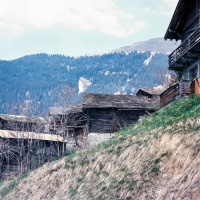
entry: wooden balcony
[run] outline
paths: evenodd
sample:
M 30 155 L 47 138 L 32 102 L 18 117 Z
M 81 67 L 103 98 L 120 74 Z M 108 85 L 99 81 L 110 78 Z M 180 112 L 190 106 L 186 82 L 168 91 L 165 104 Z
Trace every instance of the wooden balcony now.
M 180 46 L 174 51 L 169 55 L 169 69 L 178 71 L 183 69 L 185 67 L 189 66 L 195 62 L 200 58 L 200 28 L 197 28 Z

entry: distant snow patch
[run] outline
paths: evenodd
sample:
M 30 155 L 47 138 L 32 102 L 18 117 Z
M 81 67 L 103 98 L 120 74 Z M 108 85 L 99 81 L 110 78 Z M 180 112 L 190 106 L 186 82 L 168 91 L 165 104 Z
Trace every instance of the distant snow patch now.
M 160 92 L 164 91 L 165 87 L 163 85 L 159 85 L 154 87 L 153 88 L 153 89 Z
M 150 56 L 144 61 L 144 65 L 147 65 L 151 62 L 152 58 L 156 53 L 157 52 L 151 52 Z
M 115 92 L 114 95 L 120 95 L 122 93 L 119 91 L 117 92 Z
M 136 51 L 138 54 L 145 53 L 145 51 Z
M 106 71 L 105 74 L 106 76 L 110 74 L 110 71 Z
M 91 86 L 92 84 L 90 81 L 83 77 L 80 77 L 79 82 L 79 94 L 82 93 L 87 90 L 87 88 Z

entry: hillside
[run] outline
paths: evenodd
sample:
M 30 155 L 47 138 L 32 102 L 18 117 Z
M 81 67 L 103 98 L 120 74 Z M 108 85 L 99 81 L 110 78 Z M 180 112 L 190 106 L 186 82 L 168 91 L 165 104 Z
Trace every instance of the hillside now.
M 70 104 L 76 104 L 81 102 L 82 96 L 82 92 L 86 92 L 108 94 L 112 94 L 116 93 L 121 94 L 135 94 L 139 87 L 153 87 L 162 84 L 159 74 L 165 75 L 167 71 L 168 61 L 166 53 L 157 53 L 145 50 L 147 51 L 142 52 L 134 51 L 127 53 L 122 52 L 91 56 L 72 57 L 59 55 L 55 55 L 39 54 L 27 56 L 11 61 L 0 61 L 0 83 L 1 87 L 0 94 L 0 113 L 22 114 L 23 107 L 28 104 L 31 109 L 31 114 L 36 115 L 41 115 L 45 116 L 49 107 L 54 106 L 59 104 L 60 99 L 58 94 L 62 93 L 62 85 L 67 85 L 74 89 L 73 98 Z
M 138 200 L 151 199 L 163 200 L 167 199 L 200 199 L 200 186 L 199 188 L 200 173 L 199 169 L 200 165 L 200 96 L 194 95 L 190 97 L 173 103 L 139 122 L 135 126 L 122 130 L 117 137 L 91 149 L 73 154 L 55 162 L 47 164 L 29 174 L 25 174 L 17 178 L 0 184 L 0 190 L 1 198 L 9 200 L 14 199 L 28 199 L 32 200 L 47 199 L 75 199 L 73 200 L 120 199 L 129 200 L 134 199 Z

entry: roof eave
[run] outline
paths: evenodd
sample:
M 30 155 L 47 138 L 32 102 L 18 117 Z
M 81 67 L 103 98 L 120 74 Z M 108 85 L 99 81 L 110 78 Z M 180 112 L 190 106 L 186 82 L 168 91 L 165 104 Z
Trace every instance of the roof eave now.
M 175 32 L 170 32 L 170 30 L 173 30 L 173 25 L 178 23 L 174 23 L 174 19 L 176 18 L 177 14 L 179 11 L 180 8 L 181 10 L 181 5 L 183 2 L 183 0 L 179 0 L 179 1 L 174 12 L 169 25 L 165 34 L 164 38 L 165 40 L 169 39 L 171 40 L 175 39 L 176 40 L 180 40 L 179 36 L 175 33 L 176 30 L 173 31 Z

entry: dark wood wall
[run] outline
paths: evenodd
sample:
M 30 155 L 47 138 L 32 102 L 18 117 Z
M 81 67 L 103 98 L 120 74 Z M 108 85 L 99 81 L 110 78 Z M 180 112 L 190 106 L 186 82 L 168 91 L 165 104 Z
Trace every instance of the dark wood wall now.
M 137 122 L 140 117 L 146 115 L 146 112 L 143 110 L 123 110 L 108 108 L 92 108 L 90 109 L 86 109 L 86 111 L 88 115 L 89 132 L 102 133 L 112 133 L 117 131 L 121 128 L 126 127 Z
M 44 132 L 45 128 L 45 124 L 39 123 L 27 122 L 19 121 L 7 120 L 0 118 L 0 129 L 5 130 L 22 131 L 27 131 L 41 133 L 39 132 Z
M 200 1 L 198 0 L 192 0 L 190 6 L 188 7 L 188 11 L 189 13 L 186 20 L 185 24 L 183 28 L 183 36 L 182 40 L 184 41 L 195 29 L 199 24 L 200 8 Z
M 66 151 L 66 146 L 61 142 L 50 141 L 19 139 L 12 139 L 0 138 L 0 180 L 2 180 L 27 172 L 40 166 L 47 162 L 55 160 L 62 156 Z

